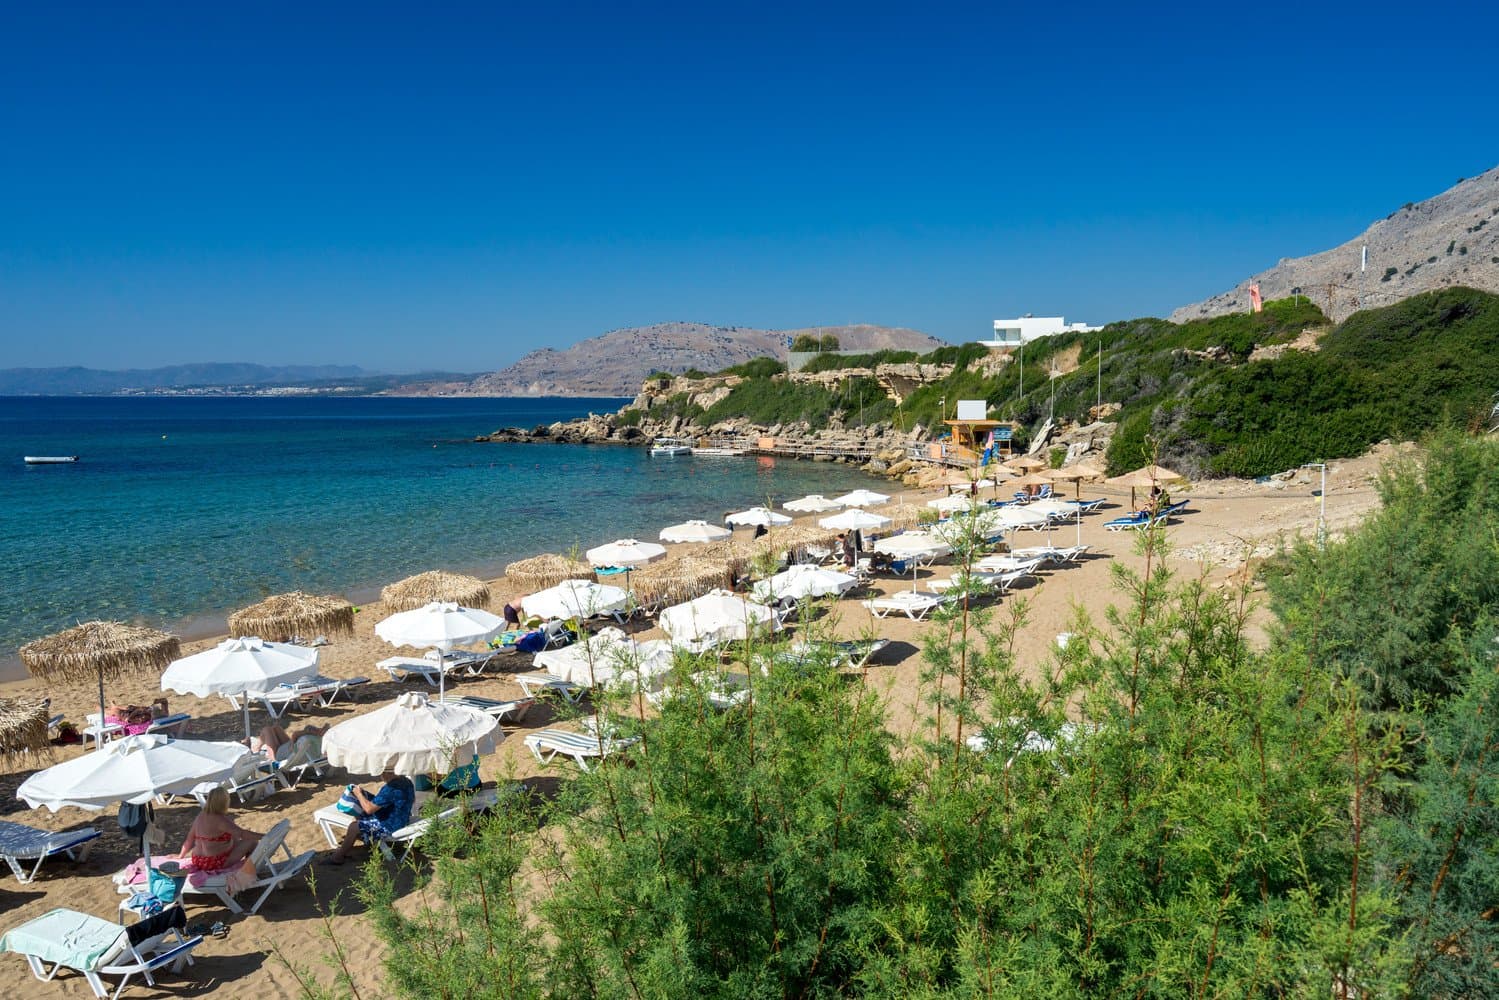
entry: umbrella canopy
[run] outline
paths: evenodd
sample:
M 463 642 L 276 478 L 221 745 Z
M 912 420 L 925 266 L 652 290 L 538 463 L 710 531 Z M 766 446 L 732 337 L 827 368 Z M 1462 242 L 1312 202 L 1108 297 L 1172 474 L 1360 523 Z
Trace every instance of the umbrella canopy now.
M 944 541 L 936 536 L 920 532 L 908 532 L 875 541 L 873 551 L 881 552 L 896 558 L 926 559 L 944 555 L 951 551 L 951 547 Z
M 670 643 L 664 640 L 633 641 L 621 630 L 609 626 L 584 641 L 561 648 L 537 652 L 533 660 L 535 666 L 565 680 L 588 687 L 605 686 L 619 680 L 647 680 L 670 671 L 673 661 L 673 650 Z
M 1054 481 L 1045 472 L 1030 472 L 1010 481 L 1006 484 L 1018 487 L 1025 487 L 1049 485 Z
M 54 812 L 65 805 L 98 811 L 119 802 L 146 803 L 159 794 L 185 794 L 200 782 L 219 781 L 230 776 L 236 763 L 250 751 L 239 743 L 171 739 L 165 736 L 144 734 L 116 739 L 100 750 L 77 757 L 34 774 L 21 785 L 16 794 L 32 808 L 45 807 Z
M 303 634 L 338 634 L 353 635 L 355 609 L 349 601 L 335 596 L 318 596 L 296 591 L 273 596 L 230 615 L 227 621 L 231 634 L 238 636 L 267 636 L 278 639 Z
M 568 579 L 591 579 L 593 575 L 592 566 L 586 562 L 557 554 L 544 553 L 540 555 L 510 563 L 505 569 L 506 582 L 523 591 L 534 591 L 546 589 Z
M 891 524 L 891 518 L 859 509 L 845 511 L 839 514 L 819 519 L 818 523 L 821 527 L 843 531 L 857 530 L 861 531 L 881 529 Z
M 504 737 L 496 719 L 481 711 L 454 704 L 431 702 L 420 693 L 408 692 L 384 707 L 333 726 L 323 737 L 322 748 L 330 763 L 360 774 L 379 774 L 388 766 L 400 775 L 445 774 L 476 756 L 491 753 Z
M 1013 469 L 1028 472 L 1046 468 L 1049 463 L 1045 460 L 1032 455 L 1024 455 L 1005 460 L 1005 464 Z
M 397 613 L 376 624 L 375 631 L 379 637 L 396 646 L 404 645 L 422 648 L 434 648 L 438 651 L 439 701 L 445 697 L 445 672 L 442 668 L 442 654 L 456 647 L 487 640 L 505 628 L 503 619 L 480 609 L 468 608 L 452 603 L 432 602 L 416 609 Z
M 150 628 L 118 622 L 90 621 L 23 645 L 19 651 L 21 659 L 33 675 L 47 682 L 76 682 L 94 680 L 98 684 L 99 712 L 101 722 L 106 712 L 104 681 L 132 671 L 155 671 L 163 668 L 181 653 L 178 637 Z
M 389 610 L 396 612 L 414 610 L 435 602 L 457 604 L 472 608 L 482 607 L 488 604 L 491 595 L 488 585 L 477 578 L 440 570 L 433 570 L 412 576 L 381 589 L 381 598 Z
M 1072 466 L 1051 470 L 1045 474 L 1052 480 L 1058 482 L 1075 482 L 1075 496 L 1080 496 L 1080 482 L 1085 479 L 1103 478 L 1104 472 L 1086 464 L 1078 464 Z
M 161 690 L 206 697 L 268 691 L 283 683 L 317 673 L 319 650 L 295 645 L 265 642 L 258 638 L 231 638 L 199 653 L 173 661 L 162 675 Z
M 580 619 L 621 609 L 627 605 L 629 596 L 625 590 L 585 580 L 566 580 L 551 588 L 526 596 L 521 602 L 526 615 L 536 615 L 543 618 Z
M 949 513 L 957 511 L 967 511 L 979 506 L 988 506 L 982 501 L 978 501 L 965 494 L 956 494 L 927 501 L 929 506 L 942 512 Z
M 782 599 L 802 600 L 807 598 L 842 594 L 857 583 L 856 578 L 848 574 L 816 566 L 802 564 L 793 566 L 754 585 L 752 595 L 757 601 L 766 602 Z
M 679 559 L 674 561 L 654 564 L 637 571 L 632 576 L 632 589 L 638 601 L 646 605 L 686 601 L 732 583 L 727 564 L 721 561 L 703 561 L 695 559 Z
M 1158 465 L 1149 465 L 1106 480 L 1108 484 L 1136 488 L 1141 488 L 1182 481 L 1185 477 L 1174 471 Z
M 319 650 L 290 644 L 269 643 L 257 638 L 232 638 L 199 653 L 173 661 L 162 675 L 161 690 L 206 697 L 217 695 L 232 696 L 271 690 L 281 684 L 317 673 Z M 242 704 L 247 740 L 250 736 L 249 704 L 247 699 Z
M 766 508 L 757 506 L 746 510 L 729 514 L 725 519 L 728 524 L 739 526 L 774 526 L 790 524 L 793 519 L 785 515 L 777 513 Z
M 1006 528 L 1031 527 L 1038 527 L 1047 523 L 1049 516 L 1042 511 L 1029 509 L 1031 505 L 1024 506 L 1009 506 L 996 509 L 993 513 L 994 519 Z
M 667 550 L 659 544 L 631 539 L 620 539 L 615 541 L 587 550 L 586 557 L 592 566 L 612 566 L 632 568 L 647 564 L 664 556 Z
M 1072 502 L 1050 499 L 1035 501 L 1025 505 L 1025 509 L 1050 516 L 1059 515 L 1065 515 L 1070 518 L 1076 515 L 1080 510 L 1079 505 Z
M 820 494 L 812 494 L 801 498 L 783 503 L 783 509 L 794 511 L 800 513 L 823 513 L 828 511 L 840 509 L 843 505 Z
M 718 525 L 714 525 L 704 520 L 690 520 L 683 523 L 667 527 L 660 532 L 660 540 L 670 543 L 707 543 L 725 540 L 732 536 L 731 530 Z
M 867 507 L 885 503 L 889 500 L 889 496 L 865 489 L 858 489 L 842 496 L 835 498 L 836 502 L 847 507 Z
M 0 761 L 4 761 L 7 765 L 41 755 L 51 756 L 51 747 L 48 737 L 49 708 L 46 702 L 5 699 L 0 699 Z
M 1172 470 L 1156 465 L 1149 465 L 1106 480 L 1109 485 L 1128 486 L 1131 491 L 1131 507 L 1135 506 L 1135 489 L 1149 487 L 1181 481 L 1184 477 Z
M 772 621 L 773 613 L 769 608 L 748 602 L 728 592 L 716 590 L 684 604 L 673 606 L 662 611 L 658 618 L 659 625 L 675 643 L 695 642 L 700 643 L 714 643 L 745 639 L 756 628 Z

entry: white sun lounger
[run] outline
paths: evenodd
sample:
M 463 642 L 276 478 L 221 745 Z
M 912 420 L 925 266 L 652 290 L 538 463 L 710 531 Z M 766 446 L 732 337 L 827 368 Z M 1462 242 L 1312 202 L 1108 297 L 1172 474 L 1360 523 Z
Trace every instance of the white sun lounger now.
M 319 676 L 313 676 L 291 683 L 281 685 L 267 692 L 246 695 L 250 702 L 263 708 L 275 719 L 280 719 L 291 706 L 301 708 L 305 702 L 311 701 L 324 708 L 333 704 L 341 694 L 352 688 L 369 683 L 368 677 L 336 679 Z M 225 696 L 235 710 L 240 708 L 238 696 Z
M 893 595 L 869 599 L 861 602 L 862 606 L 871 612 L 874 617 L 884 619 L 894 612 L 902 613 L 912 620 L 923 620 L 931 610 L 945 603 L 949 599 L 943 595 L 929 592 L 913 591 L 900 591 Z
M 129 929 L 99 917 L 66 908 L 57 908 L 9 930 L 0 941 L 0 949 L 24 955 L 34 976 L 42 982 L 51 981 L 63 967 L 81 972 L 96 998 L 118 997 L 137 974 L 155 987 L 154 972 L 169 966 L 176 973 L 192 961 L 190 952 L 202 941 L 202 936 L 186 937 L 170 924 L 181 923 L 181 909 L 175 908 Z M 122 976 L 112 995 L 100 976 Z M 160 926 L 161 933 L 150 933 Z
M 529 697 L 510 700 L 500 700 L 475 696 L 464 696 L 449 699 L 449 703 L 469 707 L 493 716 L 499 721 L 516 723 L 522 720 L 527 712 L 535 703 L 535 698 Z
M 454 800 L 454 805 L 442 811 L 436 817 L 415 818 L 407 825 L 383 838 L 375 845 L 387 859 L 403 861 L 415 847 L 420 838 L 428 832 L 435 821 L 454 818 L 464 812 L 485 812 L 495 807 L 499 800 L 499 791 L 495 789 L 481 789 L 462 801 Z M 319 808 L 314 814 L 314 818 L 330 847 L 337 848 L 345 831 L 355 822 L 356 817 L 338 810 L 335 805 Z M 433 796 L 433 792 L 417 792 L 413 816 Z M 397 848 L 404 848 L 397 857 Z
M 248 909 L 241 906 L 228 887 L 229 873 L 222 873 L 208 876 L 195 885 L 190 877 L 181 889 L 183 896 L 202 894 L 215 896 L 234 914 L 247 913 L 254 914 L 274 891 L 305 870 L 317 854 L 313 850 L 294 856 L 284 842 L 290 829 L 290 821 L 283 819 L 271 827 L 263 836 L 247 860 L 255 868 L 255 879 L 251 882 L 238 888 L 241 893 L 257 889 L 263 890 Z M 274 859 L 278 849 L 285 857 L 280 862 Z
M 439 687 L 439 669 L 437 661 L 419 657 L 395 656 L 380 661 L 375 665 L 380 669 L 385 670 L 395 682 L 399 683 L 418 676 L 434 688 Z M 467 668 L 467 663 L 454 660 L 444 659 L 441 670 L 445 676 L 462 675 Z
M 571 704 L 575 704 L 580 700 L 586 689 L 582 686 L 548 673 L 516 674 L 513 679 L 521 686 L 526 698 L 533 699 L 549 692 L 557 693 Z
M 589 760 L 603 760 L 639 741 L 637 737 L 622 739 L 555 729 L 547 729 L 528 734 L 523 741 L 542 765 L 548 764 L 560 756 L 569 757 L 584 771 L 590 770 Z
M 61 854 L 75 861 L 85 860 L 99 831 L 92 826 L 56 833 L 9 821 L 0 821 L 0 853 L 19 882 L 24 884 L 32 881 L 46 859 Z M 21 862 L 30 863 L 29 871 Z

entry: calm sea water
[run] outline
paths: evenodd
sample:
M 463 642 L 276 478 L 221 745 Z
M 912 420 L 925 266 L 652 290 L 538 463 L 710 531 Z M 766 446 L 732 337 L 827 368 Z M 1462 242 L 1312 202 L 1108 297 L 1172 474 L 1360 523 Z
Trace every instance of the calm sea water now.
M 0 665 L 14 667 L 14 650 L 25 641 L 90 618 L 136 619 L 170 627 L 223 628 L 222 614 L 273 593 L 296 589 L 342 593 L 356 600 L 408 574 L 437 567 L 491 575 L 516 558 L 629 536 L 654 538 L 662 527 L 694 516 L 718 520 L 725 511 L 755 502 L 879 484 L 843 466 L 750 458 L 651 458 L 644 449 L 607 446 L 473 444 L 472 437 L 503 426 L 529 426 L 617 408 L 624 401 L 592 399 L 172 398 L 0 398 L 0 563 L 8 572 L 0 593 Z M 25 466 L 23 455 L 81 455 L 75 465 Z

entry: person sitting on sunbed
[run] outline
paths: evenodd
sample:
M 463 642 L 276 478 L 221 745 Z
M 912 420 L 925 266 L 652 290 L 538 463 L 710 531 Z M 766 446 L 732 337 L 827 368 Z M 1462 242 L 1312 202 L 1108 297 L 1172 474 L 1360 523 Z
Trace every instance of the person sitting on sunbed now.
M 240 828 L 228 815 L 230 793 L 220 785 L 209 792 L 202 810 L 191 826 L 179 852 L 180 858 L 190 858 L 191 867 L 198 872 L 216 872 L 225 871 L 237 866 L 254 850 L 263 835 Z
M 361 836 L 370 844 L 399 830 L 409 824 L 415 800 L 415 789 L 411 779 L 395 773 L 393 764 L 387 764 L 380 776 L 384 786 L 372 797 L 359 786 L 351 785 L 349 789 L 361 811 L 347 829 L 339 846 L 327 859 L 328 864 L 338 865 L 343 863 Z

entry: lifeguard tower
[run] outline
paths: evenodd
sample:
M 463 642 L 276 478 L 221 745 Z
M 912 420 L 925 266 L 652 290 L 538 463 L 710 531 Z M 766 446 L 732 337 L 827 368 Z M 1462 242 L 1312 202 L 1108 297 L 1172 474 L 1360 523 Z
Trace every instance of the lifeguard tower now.
M 1012 456 L 1012 443 L 1019 424 L 1007 421 L 992 420 L 988 418 L 988 406 L 986 400 L 958 400 L 956 418 L 943 420 L 949 432 L 946 440 L 939 443 L 942 459 L 946 464 L 967 467 L 977 466 L 985 450 L 990 432 L 994 435 L 994 461 L 1002 462 Z

